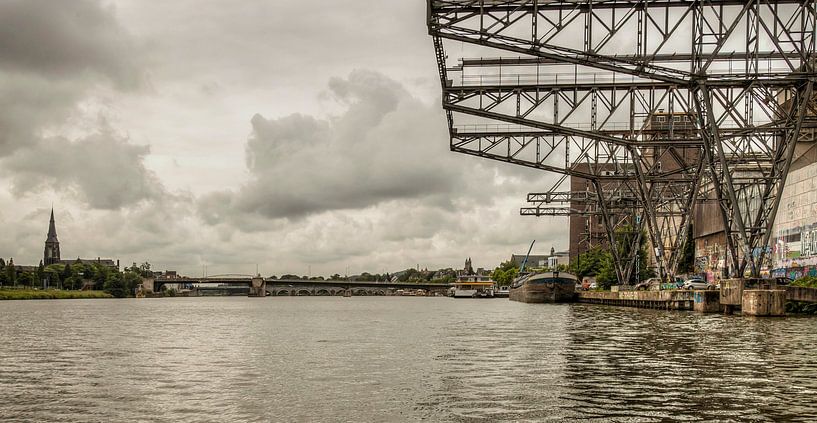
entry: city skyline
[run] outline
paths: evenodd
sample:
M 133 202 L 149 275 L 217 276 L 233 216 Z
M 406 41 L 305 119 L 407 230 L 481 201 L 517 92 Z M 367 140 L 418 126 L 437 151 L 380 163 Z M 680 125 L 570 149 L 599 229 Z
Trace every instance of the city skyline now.
M 4 30 L 18 35 L 0 51 L 0 89 L 10 94 L 0 116 L 4 128 L 0 137 L 1 222 L 7 235 L 0 240 L 0 255 L 35 264 L 42 255 L 43 227 L 53 201 L 62 238 L 71 239 L 72 255 L 116 257 L 125 263 L 150 261 L 157 268 L 195 274 L 205 265 L 214 272 L 253 272 L 258 264 L 263 273 L 337 273 L 414 267 L 447 267 L 467 256 L 486 266 L 521 252 L 532 239 L 560 250 L 567 247 L 566 218 L 521 218 L 517 212 L 529 188 L 545 189 L 552 178 L 533 171 L 456 155 L 448 151 L 445 120 L 441 113 L 432 44 L 422 24 L 426 6 L 420 2 L 368 5 L 333 3 L 316 11 L 298 2 L 199 5 L 190 1 L 147 5 L 141 2 L 84 0 L 53 8 L 46 2 L 12 2 L 0 6 Z M 370 26 L 366 31 L 345 31 L 356 23 Z M 312 15 L 309 26 L 291 16 Z

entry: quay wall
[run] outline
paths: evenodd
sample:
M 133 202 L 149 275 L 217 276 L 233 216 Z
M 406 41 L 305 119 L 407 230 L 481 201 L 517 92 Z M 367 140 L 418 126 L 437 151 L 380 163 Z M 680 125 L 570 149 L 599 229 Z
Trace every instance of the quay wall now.
M 601 292 L 593 291 L 579 292 L 577 295 L 577 302 L 644 308 L 675 310 L 692 310 L 694 307 L 694 295 L 695 291 L 687 290 L 674 290 L 670 291 L 635 291 Z
M 786 286 L 786 300 L 789 301 L 805 302 L 812 303 L 817 303 L 817 288 L 800 287 L 792 286 Z

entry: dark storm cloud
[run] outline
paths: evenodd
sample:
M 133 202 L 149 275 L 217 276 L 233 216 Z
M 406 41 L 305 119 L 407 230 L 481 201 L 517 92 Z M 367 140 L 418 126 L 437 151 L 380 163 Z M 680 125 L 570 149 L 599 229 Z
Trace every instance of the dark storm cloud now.
M 162 187 L 155 175 L 147 170 L 143 164 L 143 158 L 150 151 L 147 147 L 130 144 L 122 137 L 109 130 L 90 135 L 74 141 L 69 141 L 57 137 L 40 140 L 36 145 L 18 151 L 6 160 L 5 171 L 12 176 L 12 191 L 18 195 L 49 188 L 59 191 L 75 191 L 90 207 L 102 209 L 115 209 L 127 204 L 132 204 L 140 201 L 161 198 Z
M 16 72 L 34 73 L 57 79 L 73 77 L 77 74 L 88 72 L 108 78 L 120 87 L 136 87 L 140 81 L 140 72 L 130 54 L 134 49 L 133 42 L 116 20 L 111 10 L 100 5 L 98 1 L 78 0 L 56 2 L 48 0 L 12 0 L 0 2 L 0 69 Z
M 11 74 L 0 71 L 0 158 L 26 146 L 30 146 L 36 143 L 43 129 L 53 125 L 58 125 L 70 116 L 74 110 L 76 104 L 83 96 L 85 87 L 78 87 L 76 83 L 63 81 L 53 81 L 42 77 L 19 74 Z
M 206 196 L 201 203 L 202 214 L 208 222 L 215 223 L 231 213 L 257 214 L 269 218 L 291 218 L 331 210 L 365 208 L 386 200 L 406 198 L 429 198 L 454 191 L 460 173 L 452 167 L 446 147 L 444 120 L 438 110 L 415 99 L 396 82 L 378 73 L 367 71 L 355 71 L 346 78 L 333 78 L 329 83 L 329 95 L 346 106 L 345 112 L 335 118 L 323 119 L 297 114 L 270 120 L 256 114 L 252 120 L 252 134 L 246 147 L 247 165 L 253 180 L 234 193 L 222 192 Z
M 101 122 L 87 134 L 74 139 L 64 136 L 45 136 L 49 131 L 58 133 L 68 119 L 80 115 L 79 105 L 92 96 L 94 89 L 110 85 L 116 89 L 133 89 L 140 86 L 142 69 L 135 65 L 138 54 L 135 44 L 117 22 L 111 9 L 102 7 L 99 2 L 82 0 L 66 2 L 28 0 L 0 2 L 0 156 L 1 174 L 11 178 L 13 194 L 18 196 L 50 189 L 63 193 L 74 192 L 92 208 L 113 209 L 147 199 L 159 198 L 163 188 L 157 178 L 144 167 L 143 160 L 148 151 L 146 147 L 134 145 Z

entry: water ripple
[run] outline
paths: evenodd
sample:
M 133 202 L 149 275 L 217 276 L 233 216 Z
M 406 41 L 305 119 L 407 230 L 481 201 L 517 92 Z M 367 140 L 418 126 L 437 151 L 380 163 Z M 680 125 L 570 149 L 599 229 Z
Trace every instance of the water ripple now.
M 455 300 L 444 298 L 353 298 L 185 298 L 146 300 L 44 301 L 1 302 L 0 325 L 0 421 L 113 421 L 188 422 L 211 421 L 441 421 L 462 422 L 586 420 L 632 422 L 687 421 L 816 421 L 817 409 L 812 400 L 817 393 L 816 318 L 761 319 L 582 305 L 528 305 L 499 300 Z

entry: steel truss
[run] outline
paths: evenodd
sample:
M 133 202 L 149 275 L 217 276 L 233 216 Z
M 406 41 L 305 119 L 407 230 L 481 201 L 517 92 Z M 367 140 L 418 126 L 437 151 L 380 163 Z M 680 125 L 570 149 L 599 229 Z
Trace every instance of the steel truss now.
M 688 235 L 694 201 L 700 191 L 712 191 L 721 209 L 733 274 L 759 273 L 796 142 L 806 128 L 815 128 L 813 96 L 815 41 L 815 1 L 699 0 L 428 0 L 428 30 L 433 38 L 453 151 L 584 178 L 594 186 L 593 211 L 602 215 L 610 241 L 624 214 L 645 224 L 662 277 L 674 273 L 680 250 Z M 474 49 L 472 56 L 449 62 L 445 44 L 457 43 Z M 617 258 L 618 277 L 625 282 L 632 270 L 626 258 Z M 615 206 L 615 196 L 636 200 L 627 214 Z M 540 204 L 521 213 L 538 215 L 556 213 Z M 571 207 L 559 213 L 589 213 Z

